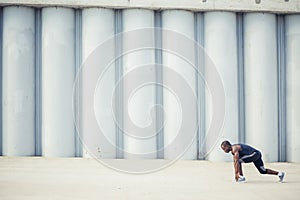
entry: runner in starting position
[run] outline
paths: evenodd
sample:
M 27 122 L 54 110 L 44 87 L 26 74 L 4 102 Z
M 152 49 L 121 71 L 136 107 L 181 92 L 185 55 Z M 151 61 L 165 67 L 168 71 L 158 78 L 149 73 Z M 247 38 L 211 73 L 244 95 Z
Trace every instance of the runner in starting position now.
M 282 183 L 284 178 L 285 174 L 284 172 L 279 172 L 269 169 L 264 168 L 264 164 L 261 158 L 261 152 L 250 146 L 243 144 L 237 144 L 231 145 L 230 141 L 223 141 L 221 144 L 221 148 L 227 153 L 231 152 L 233 156 L 234 160 L 235 176 L 235 180 L 238 182 L 243 182 L 245 181 L 245 177 L 243 175 L 242 167 L 241 163 L 248 163 L 253 162 L 255 166 L 261 174 L 265 174 L 276 175 L 279 177 L 279 181 Z

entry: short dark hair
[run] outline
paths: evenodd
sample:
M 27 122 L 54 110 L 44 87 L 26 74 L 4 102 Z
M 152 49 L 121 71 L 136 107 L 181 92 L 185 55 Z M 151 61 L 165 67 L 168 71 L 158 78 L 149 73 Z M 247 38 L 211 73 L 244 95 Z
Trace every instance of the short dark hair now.
M 231 146 L 231 143 L 228 141 L 226 140 L 221 143 L 221 147 L 224 146 Z

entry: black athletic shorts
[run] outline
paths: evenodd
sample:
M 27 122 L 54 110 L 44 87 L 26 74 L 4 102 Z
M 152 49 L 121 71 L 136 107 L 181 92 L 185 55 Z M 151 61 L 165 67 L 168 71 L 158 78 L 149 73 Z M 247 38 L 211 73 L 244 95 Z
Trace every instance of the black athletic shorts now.
M 259 172 L 263 174 L 266 173 L 266 169 L 264 168 L 264 164 L 261 157 L 261 153 L 257 151 L 258 152 L 253 152 L 252 154 L 243 156 L 239 158 L 239 162 L 244 163 L 248 163 L 253 162 L 255 166 L 259 171 Z

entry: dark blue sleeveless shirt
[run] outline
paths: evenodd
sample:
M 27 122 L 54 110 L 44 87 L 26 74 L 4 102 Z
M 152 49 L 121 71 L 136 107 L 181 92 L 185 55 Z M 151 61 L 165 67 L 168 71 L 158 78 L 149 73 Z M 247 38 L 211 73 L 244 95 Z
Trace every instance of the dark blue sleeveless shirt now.
M 244 144 L 237 144 L 241 146 L 242 150 L 240 151 L 239 152 L 239 157 L 242 157 L 246 155 L 250 155 L 255 152 L 260 153 L 258 150 L 248 145 Z

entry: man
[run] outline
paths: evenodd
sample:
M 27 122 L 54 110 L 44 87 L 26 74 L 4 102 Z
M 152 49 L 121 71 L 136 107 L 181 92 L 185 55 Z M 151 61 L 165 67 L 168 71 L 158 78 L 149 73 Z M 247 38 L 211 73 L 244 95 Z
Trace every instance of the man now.
M 245 181 L 245 177 L 243 175 L 242 167 L 241 163 L 248 163 L 253 162 L 255 166 L 261 174 L 265 174 L 276 175 L 279 177 L 279 181 L 282 183 L 284 178 L 285 174 L 284 172 L 279 172 L 269 169 L 264 168 L 264 164 L 261 158 L 261 152 L 250 146 L 243 144 L 237 144 L 231 145 L 230 141 L 223 141 L 221 144 L 221 148 L 227 153 L 231 152 L 233 156 L 234 160 L 235 176 L 235 180 L 238 182 L 243 182 Z

